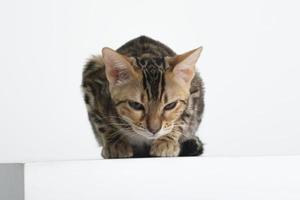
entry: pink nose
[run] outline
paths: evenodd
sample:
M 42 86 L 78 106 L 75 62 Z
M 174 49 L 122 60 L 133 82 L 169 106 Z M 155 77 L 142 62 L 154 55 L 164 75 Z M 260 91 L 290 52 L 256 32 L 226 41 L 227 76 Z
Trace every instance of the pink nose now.
M 148 127 L 148 129 L 153 135 L 157 133 L 161 128 L 162 127 L 153 127 L 155 128 L 152 127 Z
M 147 121 L 147 127 L 148 131 L 152 133 L 152 134 L 156 134 L 161 128 L 162 124 L 160 120 L 157 118 L 148 118 Z
M 149 113 L 146 119 L 146 123 L 148 131 L 152 133 L 153 135 L 155 134 L 160 130 L 162 126 L 162 122 L 159 115 L 157 115 L 154 111 L 151 113 Z

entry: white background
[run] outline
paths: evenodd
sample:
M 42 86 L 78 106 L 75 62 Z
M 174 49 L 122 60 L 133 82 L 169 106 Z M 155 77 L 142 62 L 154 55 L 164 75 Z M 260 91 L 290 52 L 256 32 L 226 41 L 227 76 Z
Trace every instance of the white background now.
M 76 1 L 67 0 L 37 1 L 6 0 L 0 2 L 0 93 L 0 162 L 73 159 L 91 159 L 100 157 L 100 152 L 92 133 L 88 120 L 80 89 L 82 66 L 91 54 L 98 54 L 103 46 L 107 46 L 116 49 L 127 41 L 143 34 L 166 43 L 179 54 L 202 45 L 204 50 L 198 65 L 199 71 L 204 80 L 206 88 L 206 109 L 199 133 L 200 137 L 204 142 L 207 156 L 224 155 L 287 155 L 300 154 L 300 128 L 299 123 L 300 103 L 300 61 L 299 57 L 300 39 L 300 7 L 298 1 L 254 0 L 250 1 L 216 0 L 206 1 L 192 0 L 176 1 L 143 0 L 111 1 L 88 0 Z

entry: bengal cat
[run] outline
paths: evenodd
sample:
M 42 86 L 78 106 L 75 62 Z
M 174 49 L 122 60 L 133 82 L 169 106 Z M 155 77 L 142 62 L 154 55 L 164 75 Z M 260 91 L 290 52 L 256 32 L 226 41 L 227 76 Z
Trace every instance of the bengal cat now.
M 203 153 L 203 144 L 195 134 L 201 121 L 204 105 L 203 97 L 204 93 L 202 81 L 195 69 L 196 62 L 201 54 L 202 47 L 193 50 L 183 54 L 179 55 L 162 43 L 145 36 L 141 36 L 128 42 L 115 51 L 109 48 L 102 48 L 102 55 L 94 56 L 87 62 L 83 72 L 82 88 L 90 122 L 97 140 L 102 147 L 102 157 L 109 158 L 148 157 L 196 156 Z

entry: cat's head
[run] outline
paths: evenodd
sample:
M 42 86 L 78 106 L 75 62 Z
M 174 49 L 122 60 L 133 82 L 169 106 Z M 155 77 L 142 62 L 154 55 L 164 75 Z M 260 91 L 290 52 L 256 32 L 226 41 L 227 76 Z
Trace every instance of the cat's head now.
M 170 132 L 176 124 L 175 123 L 185 109 L 189 98 L 191 82 L 195 74 L 195 65 L 200 55 L 202 49 L 201 47 L 183 54 L 172 57 L 156 58 L 144 56 L 140 58 L 126 57 L 109 48 L 102 49 L 103 60 L 105 65 L 106 76 L 109 82 L 109 87 L 112 99 L 115 103 L 118 114 L 131 125 L 132 129 L 138 134 L 151 139 L 157 138 Z

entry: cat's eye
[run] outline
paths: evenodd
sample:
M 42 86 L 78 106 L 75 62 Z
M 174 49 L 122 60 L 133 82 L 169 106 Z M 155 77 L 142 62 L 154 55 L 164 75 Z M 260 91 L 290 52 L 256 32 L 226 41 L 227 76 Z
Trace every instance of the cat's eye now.
M 137 102 L 133 101 L 128 101 L 128 105 L 135 110 L 144 110 L 144 106 L 141 104 Z
M 169 110 L 174 109 L 177 104 L 177 101 L 174 101 L 174 102 L 167 104 L 164 108 L 164 110 Z

